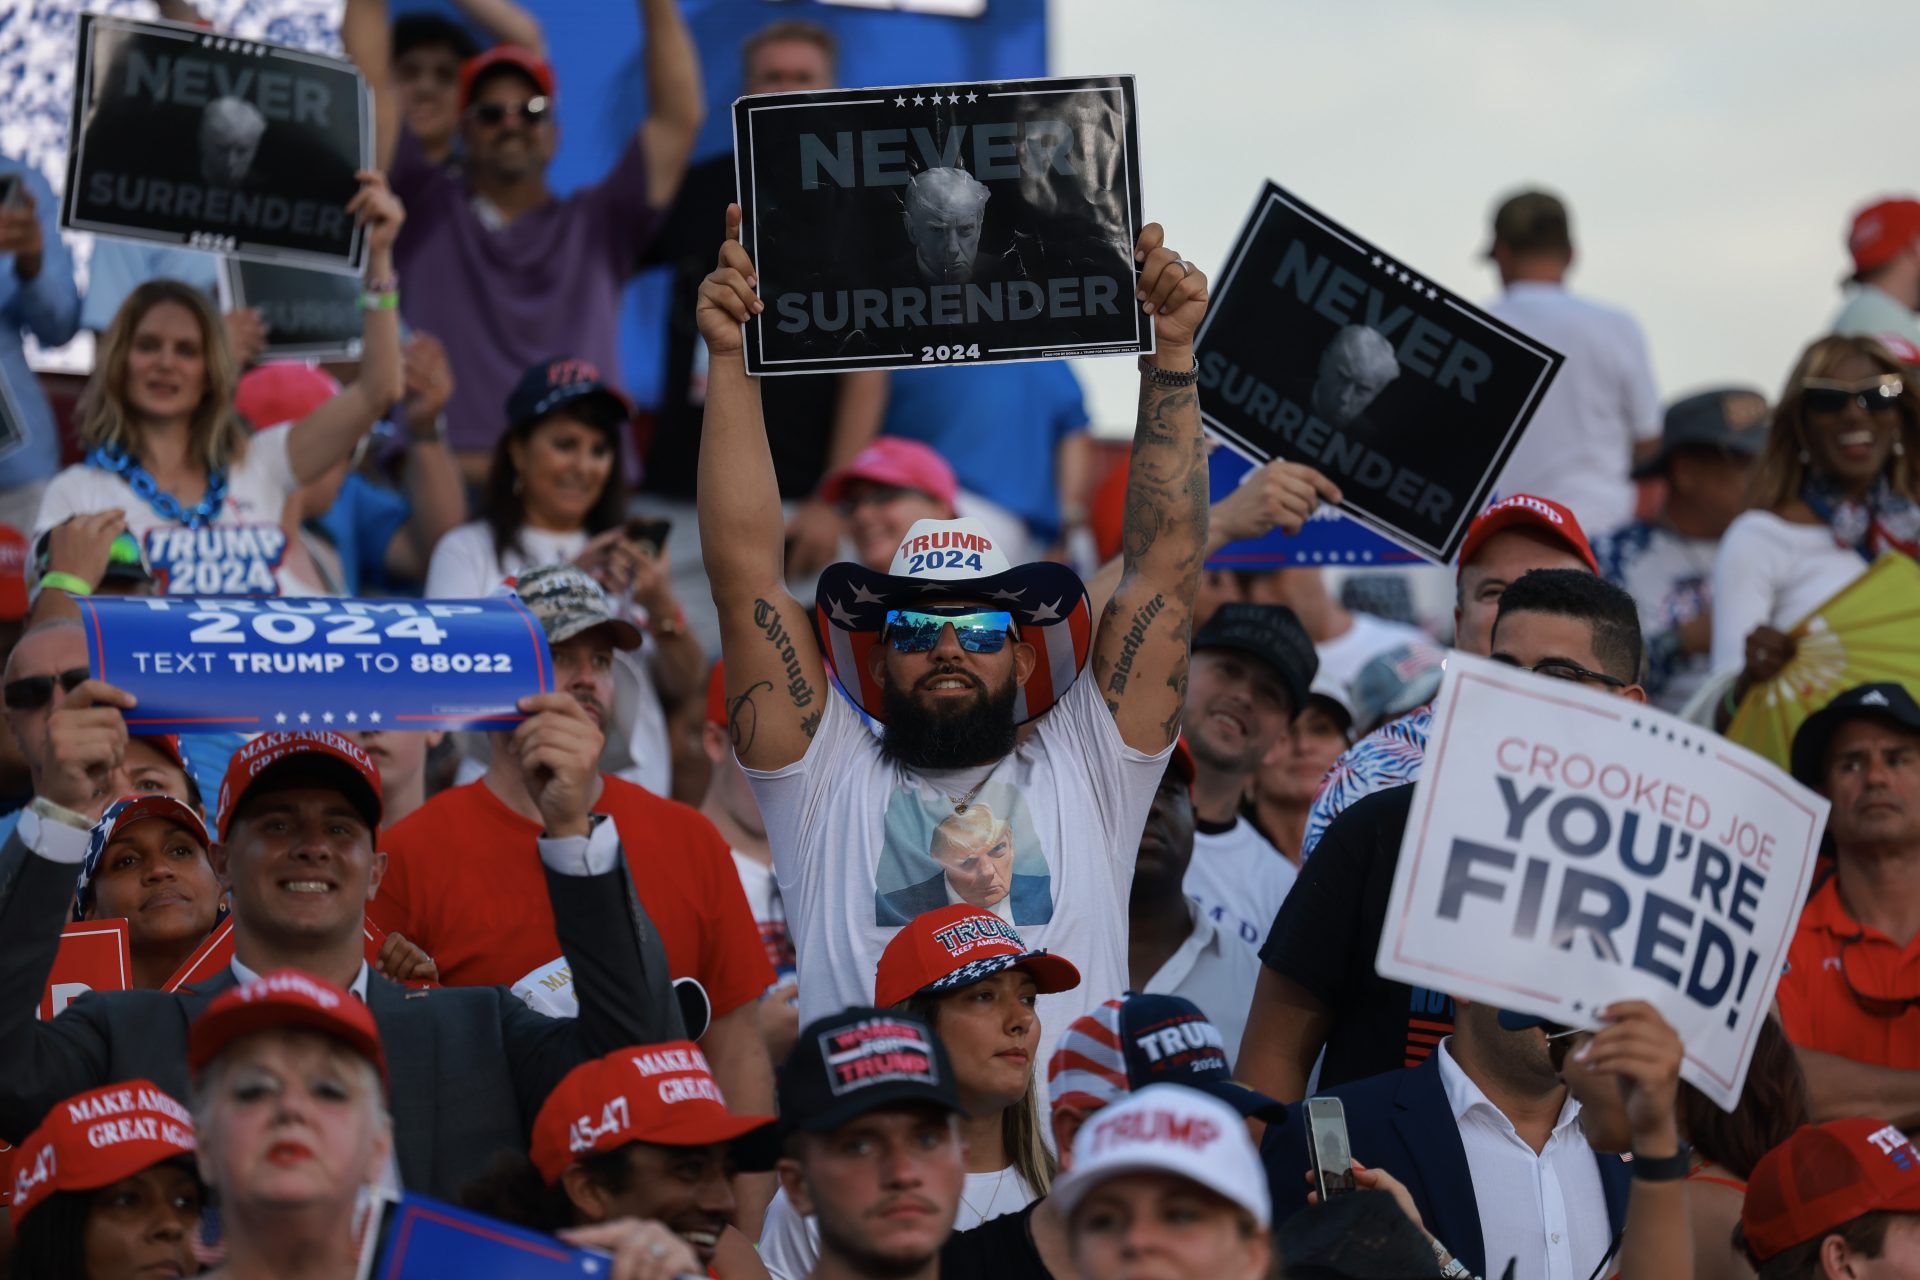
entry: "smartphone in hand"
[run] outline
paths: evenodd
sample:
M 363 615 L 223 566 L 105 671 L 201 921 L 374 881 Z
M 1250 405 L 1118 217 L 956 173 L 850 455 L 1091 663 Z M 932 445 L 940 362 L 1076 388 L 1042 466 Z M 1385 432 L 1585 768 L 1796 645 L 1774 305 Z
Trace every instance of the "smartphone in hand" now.
M 626 522 L 624 532 L 626 540 L 650 547 L 656 557 L 663 551 L 673 523 L 667 519 L 631 519 Z
M 1343 1105 L 1337 1097 L 1317 1096 L 1306 1100 L 1304 1106 L 1310 1158 L 1322 1202 L 1356 1189 Z

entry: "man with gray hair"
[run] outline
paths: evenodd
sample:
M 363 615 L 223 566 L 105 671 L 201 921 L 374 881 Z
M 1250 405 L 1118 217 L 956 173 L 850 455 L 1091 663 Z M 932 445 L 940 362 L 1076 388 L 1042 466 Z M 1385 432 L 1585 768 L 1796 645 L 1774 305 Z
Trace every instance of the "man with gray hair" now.
M 989 189 L 962 168 L 944 167 L 925 170 L 908 181 L 903 204 L 903 223 L 913 250 L 913 262 L 920 276 L 930 283 L 962 283 L 973 278 Z
M 1338 330 L 1321 355 L 1310 396 L 1312 413 L 1333 427 L 1344 427 L 1356 421 L 1400 371 L 1391 342 L 1375 330 L 1362 325 L 1349 325 Z
M 246 180 L 267 127 L 265 118 L 253 104 L 232 96 L 226 96 L 210 101 L 202 115 L 198 132 L 201 175 L 207 182 L 230 186 L 241 185 Z

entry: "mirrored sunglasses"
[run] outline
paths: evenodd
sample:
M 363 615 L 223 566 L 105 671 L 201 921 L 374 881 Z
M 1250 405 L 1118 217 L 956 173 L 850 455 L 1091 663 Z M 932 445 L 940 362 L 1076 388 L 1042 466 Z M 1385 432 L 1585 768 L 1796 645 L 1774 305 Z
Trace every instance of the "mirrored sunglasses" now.
M 966 611 L 944 612 L 924 610 L 895 609 L 887 612 L 884 633 L 887 640 L 898 653 L 911 654 L 929 652 L 938 643 L 944 628 L 952 626 L 962 650 L 975 653 L 997 653 L 1003 648 L 1013 624 L 1012 615 L 1006 611 Z

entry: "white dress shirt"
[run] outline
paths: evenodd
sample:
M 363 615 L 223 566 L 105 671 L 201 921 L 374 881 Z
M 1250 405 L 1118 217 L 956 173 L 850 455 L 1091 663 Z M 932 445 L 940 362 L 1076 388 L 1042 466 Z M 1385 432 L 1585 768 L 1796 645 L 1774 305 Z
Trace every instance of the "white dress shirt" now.
M 1513 1124 L 1464 1073 L 1450 1053 L 1451 1036 L 1438 1049 L 1440 1075 L 1460 1135 L 1480 1219 L 1488 1276 L 1500 1276 L 1509 1258 L 1517 1259 L 1513 1280 L 1588 1280 L 1611 1243 L 1612 1230 L 1596 1158 L 1577 1121 L 1579 1105 L 1569 1094 L 1544 1149 L 1537 1153 L 1518 1134 Z

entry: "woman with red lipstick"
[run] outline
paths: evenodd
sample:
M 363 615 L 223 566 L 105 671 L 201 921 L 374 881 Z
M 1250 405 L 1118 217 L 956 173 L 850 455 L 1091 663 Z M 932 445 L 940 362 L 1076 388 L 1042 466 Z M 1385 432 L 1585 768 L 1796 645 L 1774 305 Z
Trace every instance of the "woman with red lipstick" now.
M 10 1210 L 14 1240 L 9 1273 L 15 1280 L 152 1280 L 200 1274 L 189 1243 L 197 1231 L 205 1192 L 194 1166 L 194 1125 L 185 1108 L 147 1080 L 127 1080 L 89 1091 L 58 1102 L 13 1156 L 12 1179 L 17 1193 Z
M 960 903 L 919 914 L 896 934 L 879 959 L 874 1004 L 912 1014 L 933 1028 L 949 1058 L 962 1107 L 968 1171 L 954 1228 L 957 1232 L 1023 1208 L 1049 1193 L 1056 1160 L 1045 1144 L 1034 1071 L 1041 1033 L 1036 996 L 1074 989 L 1081 982 L 1078 970 L 1065 958 L 1027 947 L 1013 927 L 993 912 Z M 783 1191 L 769 1205 L 760 1243 L 762 1257 L 775 1280 L 802 1280 L 820 1257 L 817 1227 L 794 1210 Z
M 131 291 L 102 338 L 95 381 L 77 426 L 88 457 L 51 480 L 35 523 L 34 537 L 73 517 L 118 510 L 172 590 L 214 595 L 312 593 L 283 576 L 285 539 L 279 523 L 287 496 L 343 461 L 403 392 L 392 247 L 405 214 L 380 173 L 364 170 L 347 209 L 366 230 L 367 257 L 362 356 L 356 381 L 302 419 L 253 433 L 233 406 L 239 371 L 221 319 L 203 293 L 178 281 L 152 280 Z M 99 567 L 53 561 L 48 565 L 61 589 L 92 588 Z
M 188 1038 L 201 1173 L 220 1201 L 226 1261 L 217 1274 L 232 1280 L 299 1277 L 305 1280 L 346 1280 L 356 1272 L 356 1203 L 363 1189 L 385 1177 L 392 1155 L 391 1121 L 387 1110 L 385 1057 L 374 1018 L 362 999 L 322 979 L 285 968 L 244 982 L 218 995 L 193 1022 Z
M 1727 723 L 1750 687 L 1771 681 L 1792 658 L 1797 645 L 1785 632 L 1864 572 L 1873 559 L 1889 550 L 1920 557 L 1920 383 L 1886 349 L 1868 337 L 1830 336 L 1814 341 L 1801 355 L 1776 408 L 1754 482 L 1752 508 L 1734 520 L 1721 540 L 1713 570 L 1712 665 L 1716 673 L 1737 673 L 1717 710 L 1719 724 Z

